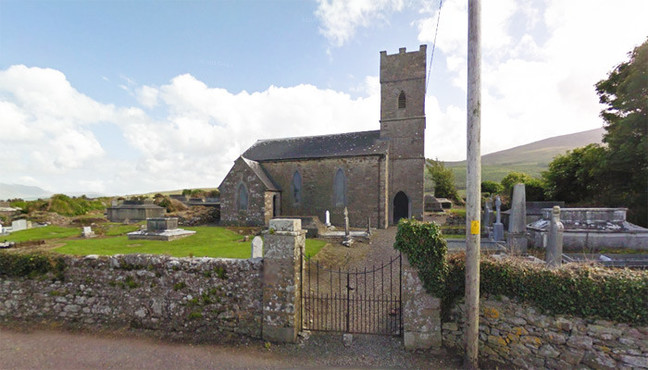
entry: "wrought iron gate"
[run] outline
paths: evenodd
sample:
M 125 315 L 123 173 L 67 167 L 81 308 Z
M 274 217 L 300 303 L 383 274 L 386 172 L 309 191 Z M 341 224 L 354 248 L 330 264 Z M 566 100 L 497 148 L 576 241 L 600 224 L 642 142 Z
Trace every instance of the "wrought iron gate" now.
M 402 258 L 400 254 L 388 262 L 368 270 L 367 267 L 361 270 L 345 271 L 325 268 L 317 262 L 307 261 L 302 272 L 302 328 L 307 330 L 365 334 L 402 335 L 401 294 L 401 276 Z

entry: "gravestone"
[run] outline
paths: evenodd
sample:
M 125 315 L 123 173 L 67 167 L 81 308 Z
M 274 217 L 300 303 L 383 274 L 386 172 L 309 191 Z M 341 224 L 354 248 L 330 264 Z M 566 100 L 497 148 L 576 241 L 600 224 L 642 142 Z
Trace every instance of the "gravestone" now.
M 519 183 L 514 186 L 513 192 L 513 196 L 511 204 L 511 212 L 509 222 L 509 227 L 507 241 L 511 254 L 516 255 L 527 254 L 526 223 L 526 207 L 525 184 Z
M 260 236 L 255 236 L 252 241 L 251 244 L 251 258 L 255 258 L 262 257 L 263 255 L 263 240 Z
M 325 216 L 325 225 L 326 227 L 330 227 L 331 226 L 330 217 L 330 212 L 327 210 L 326 209 Z
M 345 206 L 344 211 L 345 229 L 345 238 L 348 238 L 350 234 L 349 225 L 348 209 Z
M 178 228 L 178 218 L 147 218 L 147 224 L 145 229 L 133 232 L 127 234 L 129 240 L 158 240 L 171 241 L 192 235 L 197 232 Z
M 95 236 L 95 234 L 92 230 L 90 226 L 84 226 L 82 230 L 82 237 L 86 238 L 90 238 Z
M 490 236 L 492 236 L 489 232 L 491 227 L 493 211 L 492 208 L 492 198 L 491 200 L 490 198 L 486 200 L 484 207 L 483 226 L 484 232 Z
M 503 225 L 501 221 L 501 204 L 502 204 L 500 196 L 498 195 L 495 200 L 496 212 L 496 221 L 493 226 L 493 236 L 495 241 L 499 241 L 503 240 L 504 234 L 504 230 Z
M 345 228 L 345 237 L 343 241 L 342 240 L 342 245 L 349 247 L 353 244 L 353 240 L 350 235 L 349 220 L 347 207 L 344 208 Z
M 552 215 L 550 223 L 546 252 L 546 259 L 547 265 L 551 268 L 560 267 L 562 262 L 563 242 L 563 235 L 564 227 L 560 220 L 560 206 L 554 206 L 552 210 Z

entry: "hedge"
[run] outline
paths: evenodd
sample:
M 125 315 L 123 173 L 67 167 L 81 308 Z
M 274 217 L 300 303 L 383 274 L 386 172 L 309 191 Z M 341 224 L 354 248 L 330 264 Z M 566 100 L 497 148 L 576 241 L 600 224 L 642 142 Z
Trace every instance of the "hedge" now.
M 529 303 L 547 313 L 556 314 L 569 314 L 586 318 L 598 318 L 642 325 L 648 324 L 648 271 L 639 271 L 627 269 L 610 269 L 586 265 L 566 265 L 557 269 L 549 269 L 544 266 L 511 258 L 496 259 L 492 257 L 482 256 L 480 263 L 480 294 L 503 295 Z M 465 278 L 465 254 L 456 254 L 446 258 L 447 247 L 444 242 L 440 242 L 436 234 L 437 226 L 418 222 L 409 221 L 400 223 L 395 248 L 405 253 L 413 266 L 419 268 L 419 274 L 427 291 L 443 300 L 443 308 L 449 308 L 455 300 L 464 296 Z M 420 240 L 425 234 L 429 237 L 428 241 Z
M 18 254 L 14 253 L 0 252 L 0 276 L 15 277 L 33 277 L 51 272 L 55 273 L 56 279 L 62 280 L 63 274 L 66 266 L 63 257 L 53 257 L 42 254 Z

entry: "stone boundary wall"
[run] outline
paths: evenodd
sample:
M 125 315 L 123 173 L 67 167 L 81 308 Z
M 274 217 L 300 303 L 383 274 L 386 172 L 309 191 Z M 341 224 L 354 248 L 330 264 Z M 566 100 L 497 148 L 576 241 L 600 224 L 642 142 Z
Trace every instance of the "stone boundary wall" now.
M 636 327 L 626 324 L 600 320 L 587 320 L 567 315 L 551 316 L 542 314 L 533 307 L 504 297 L 484 296 L 480 302 L 479 350 L 481 359 L 512 365 L 521 368 L 549 368 L 553 369 L 578 368 L 610 369 L 621 368 L 648 368 L 648 327 Z M 451 321 L 442 323 L 443 346 L 463 350 L 463 331 L 464 305 L 460 303 L 454 306 L 450 314 Z
M 3 278 L 0 282 L 0 322 L 57 323 L 67 326 L 88 329 L 114 329 L 129 328 L 142 329 L 160 337 L 198 341 L 219 341 L 241 336 L 262 338 L 263 296 L 263 262 L 261 258 L 249 259 L 177 258 L 154 255 L 121 255 L 110 257 L 65 257 L 66 268 L 63 281 L 55 280 L 53 273 L 32 278 Z

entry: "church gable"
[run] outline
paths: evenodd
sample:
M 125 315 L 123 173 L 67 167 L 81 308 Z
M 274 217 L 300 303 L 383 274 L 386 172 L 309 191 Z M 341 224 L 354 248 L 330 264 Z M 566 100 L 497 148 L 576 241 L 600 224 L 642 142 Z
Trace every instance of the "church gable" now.
M 266 198 L 272 198 L 272 194 L 278 193 L 279 189 L 267 175 L 258 162 L 252 161 L 240 156 L 219 187 L 221 195 L 221 219 L 224 223 L 229 224 L 262 225 L 266 224 L 267 212 Z

